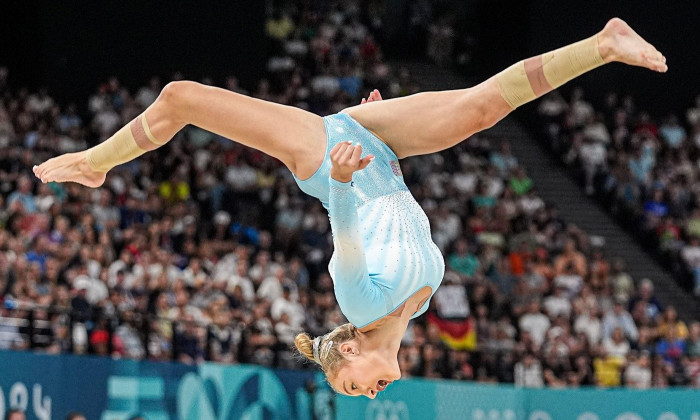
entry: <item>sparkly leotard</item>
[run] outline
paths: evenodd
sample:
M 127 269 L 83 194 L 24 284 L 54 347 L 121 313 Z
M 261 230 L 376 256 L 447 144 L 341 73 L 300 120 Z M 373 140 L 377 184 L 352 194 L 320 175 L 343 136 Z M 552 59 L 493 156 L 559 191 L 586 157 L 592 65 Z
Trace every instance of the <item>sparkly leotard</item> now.
M 335 250 L 328 268 L 334 283 L 336 298 L 344 314 L 351 323 L 359 328 L 366 326 L 392 312 L 417 291 L 428 285 L 434 294 L 442 280 L 445 268 L 442 254 L 432 240 L 428 218 L 405 186 L 397 157 L 388 146 L 347 114 L 336 114 L 324 118 L 327 137 L 326 155 L 319 169 L 307 180 L 295 179 L 304 192 L 319 199 L 329 212 Z M 330 178 L 329 151 L 338 143 L 344 141 L 359 142 L 363 148 L 363 155 L 373 154 L 375 158 L 366 169 L 355 172 L 351 183 L 341 183 Z M 413 317 L 423 314 L 429 305 L 427 301 Z

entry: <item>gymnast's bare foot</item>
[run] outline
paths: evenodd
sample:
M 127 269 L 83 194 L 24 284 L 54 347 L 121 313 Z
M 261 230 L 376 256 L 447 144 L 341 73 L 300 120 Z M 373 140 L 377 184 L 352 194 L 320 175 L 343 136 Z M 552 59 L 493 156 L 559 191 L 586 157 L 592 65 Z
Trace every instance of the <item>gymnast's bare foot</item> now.
M 617 61 L 630 65 L 643 67 L 660 72 L 665 72 L 669 69 L 666 64 L 666 58 L 653 46 L 647 42 L 632 29 L 629 25 L 619 18 L 613 18 L 608 22 L 604 28 L 598 35 L 598 39 L 599 51 L 605 62 Z
M 43 182 L 73 182 L 94 188 L 101 186 L 104 182 L 106 177 L 106 172 L 99 172 L 91 169 L 86 160 L 87 151 L 81 151 L 81 152 L 65 154 L 51 159 L 33 168 L 35 176 Z

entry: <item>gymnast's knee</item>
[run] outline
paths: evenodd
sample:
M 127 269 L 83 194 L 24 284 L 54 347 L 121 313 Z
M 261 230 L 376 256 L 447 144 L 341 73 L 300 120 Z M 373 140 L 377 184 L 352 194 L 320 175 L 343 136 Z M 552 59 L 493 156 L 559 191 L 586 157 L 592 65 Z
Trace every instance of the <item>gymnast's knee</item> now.
M 162 109 L 170 116 L 185 120 L 186 115 L 181 113 L 186 107 L 188 99 L 192 97 L 192 95 L 196 95 L 196 91 L 205 86 L 196 82 L 188 81 L 171 81 L 162 90 L 156 101 L 155 105 Z

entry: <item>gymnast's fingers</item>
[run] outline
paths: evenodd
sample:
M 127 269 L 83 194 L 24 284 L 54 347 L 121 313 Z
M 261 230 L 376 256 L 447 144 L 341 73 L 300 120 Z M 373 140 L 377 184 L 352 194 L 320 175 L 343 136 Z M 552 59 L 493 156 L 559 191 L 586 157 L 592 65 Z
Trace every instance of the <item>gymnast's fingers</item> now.
M 360 161 L 358 170 L 362 170 L 366 168 L 374 158 L 374 155 L 367 155 L 367 156 L 361 159 Z
M 354 148 L 352 155 L 350 159 L 350 163 L 355 166 L 359 165 L 362 153 L 362 147 L 360 144 L 356 144 Z
M 347 147 L 343 150 L 339 160 L 343 163 L 349 163 L 353 155 L 355 147 L 354 147 L 350 144 L 345 146 Z
M 329 156 L 332 158 L 330 159 L 336 159 L 339 154 L 340 154 L 341 148 L 347 143 L 341 142 L 337 144 L 331 149 Z

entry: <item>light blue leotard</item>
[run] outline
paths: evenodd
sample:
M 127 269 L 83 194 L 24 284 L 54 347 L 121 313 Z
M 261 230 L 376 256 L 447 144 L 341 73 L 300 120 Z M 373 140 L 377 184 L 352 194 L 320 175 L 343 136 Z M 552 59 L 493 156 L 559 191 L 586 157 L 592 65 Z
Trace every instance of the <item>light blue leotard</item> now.
M 442 281 L 445 266 L 442 254 L 432 240 L 428 218 L 408 190 L 403 180 L 397 157 L 389 147 L 347 114 L 336 114 L 324 118 L 327 137 L 326 155 L 319 169 L 307 180 L 295 179 L 304 192 L 319 199 L 329 212 L 335 250 L 329 265 L 329 272 L 333 279 L 336 298 L 343 313 L 352 324 L 359 328 L 366 326 L 392 312 L 417 291 L 429 285 L 434 293 Z M 341 183 L 330 178 L 331 163 L 328 152 L 338 143 L 343 141 L 359 142 L 363 148 L 363 156 L 371 154 L 376 157 L 365 169 L 354 173 L 352 183 Z M 413 317 L 417 317 L 427 310 L 429 300 L 424 305 Z

